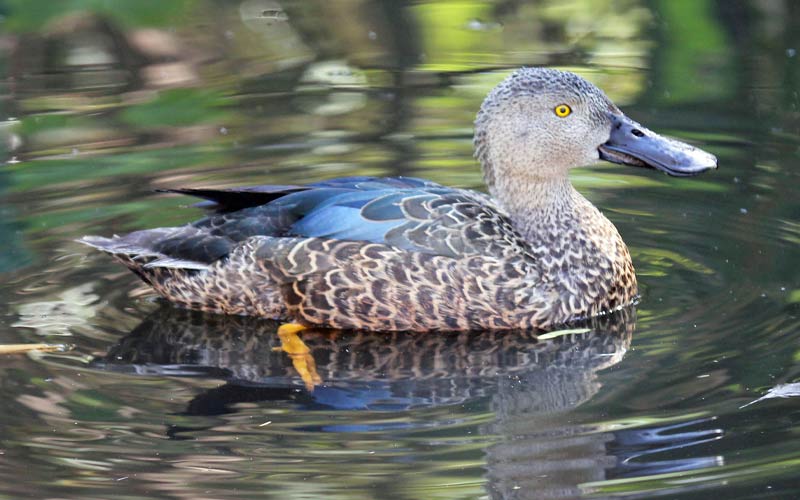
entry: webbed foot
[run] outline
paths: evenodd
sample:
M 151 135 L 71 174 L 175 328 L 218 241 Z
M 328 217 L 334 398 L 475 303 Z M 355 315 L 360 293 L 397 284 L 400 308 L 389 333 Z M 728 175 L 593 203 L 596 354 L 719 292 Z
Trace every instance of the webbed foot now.
M 298 335 L 298 333 L 308 328 L 298 323 L 287 323 L 281 325 L 277 331 L 281 343 L 281 347 L 274 347 L 273 351 L 282 351 L 288 354 L 292 361 L 294 367 L 305 384 L 307 390 L 313 391 L 315 386 L 320 385 L 322 381 L 316 370 L 316 365 L 310 350 Z

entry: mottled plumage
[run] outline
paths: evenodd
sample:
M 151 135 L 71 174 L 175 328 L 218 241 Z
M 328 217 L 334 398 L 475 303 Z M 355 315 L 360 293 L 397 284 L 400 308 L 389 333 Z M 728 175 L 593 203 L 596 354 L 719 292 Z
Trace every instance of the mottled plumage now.
M 542 328 L 596 315 L 631 303 L 637 295 L 636 278 L 627 248 L 613 225 L 568 183 L 568 168 L 594 162 L 600 157 L 637 166 L 651 165 L 671 173 L 710 168 L 702 165 L 675 166 L 664 152 L 659 137 L 651 133 L 641 159 L 635 147 L 619 144 L 620 127 L 614 125 L 624 119 L 628 130 L 643 134 L 597 88 L 574 74 L 544 69 L 523 69 L 508 78 L 489 94 L 476 119 L 475 147 L 492 196 L 412 178 L 344 178 L 302 186 L 267 186 L 227 190 L 187 189 L 174 191 L 201 197 L 217 212 L 183 227 L 149 229 L 114 238 L 86 237 L 81 241 L 115 256 L 167 299 L 189 308 L 228 314 L 252 315 L 342 329 L 452 331 Z M 570 106 L 570 116 L 555 116 L 552 109 L 560 104 Z M 684 144 L 683 155 L 698 151 Z

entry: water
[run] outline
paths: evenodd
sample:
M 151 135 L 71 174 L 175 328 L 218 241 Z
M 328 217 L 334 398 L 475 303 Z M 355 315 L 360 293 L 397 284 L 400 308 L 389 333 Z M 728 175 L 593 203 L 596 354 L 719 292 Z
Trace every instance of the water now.
M 67 4 L 30 0 L 0 3 L 4 120 L 0 127 L 7 160 L 0 170 L 0 343 L 69 343 L 69 352 L 3 357 L 0 366 L 0 495 L 4 498 L 520 498 L 710 498 L 796 498 L 800 451 L 798 399 L 770 398 L 740 409 L 778 385 L 800 380 L 799 173 L 800 11 L 791 1 L 416 3 L 354 3 L 346 8 L 326 2 L 134 2 Z M 127 271 L 72 241 L 84 234 L 110 234 L 187 222 L 201 214 L 184 198 L 153 193 L 154 188 L 307 182 L 343 175 L 414 175 L 457 186 L 481 188 L 480 174 L 471 156 L 471 121 L 484 94 L 513 68 L 525 64 L 570 68 L 597 83 L 634 118 L 655 130 L 696 142 L 719 157 L 721 169 L 696 179 L 673 179 L 648 171 L 605 165 L 574 171 L 573 181 L 619 228 L 634 256 L 643 296 L 638 307 L 547 342 L 524 335 L 306 335 L 325 385 L 309 393 L 286 356 L 275 351 L 274 323 L 190 314 L 163 305 Z

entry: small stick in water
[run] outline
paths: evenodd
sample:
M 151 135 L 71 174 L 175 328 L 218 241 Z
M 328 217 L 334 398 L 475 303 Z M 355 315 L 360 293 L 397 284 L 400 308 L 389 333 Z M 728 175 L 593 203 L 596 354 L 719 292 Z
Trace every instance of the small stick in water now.
M 51 352 L 62 351 L 66 350 L 66 346 L 58 344 L 33 343 L 31 344 L 0 344 L 0 355 L 24 354 L 32 351 Z

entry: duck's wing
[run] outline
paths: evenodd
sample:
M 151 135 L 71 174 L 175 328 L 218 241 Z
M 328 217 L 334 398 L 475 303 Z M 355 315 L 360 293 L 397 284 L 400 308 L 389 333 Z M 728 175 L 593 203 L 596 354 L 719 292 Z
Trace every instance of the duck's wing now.
M 263 186 L 253 186 L 217 189 L 197 188 L 181 188 L 159 189 L 155 191 L 159 192 L 181 194 L 204 199 L 205 201 L 196 204 L 197 207 L 213 210 L 219 213 L 226 213 L 267 204 L 288 194 L 308 190 L 309 186 L 293 185 L 265 185 Z
M 427 187 L 442 187 L 432 182 L 422 179 L 410 177 L 378 178 L 365 176 L 355 176 L 334 179 L 305 185 L 272 185 L 244 186 L 229 188 L 179 188 L 157 189 L 157 192 L 181 194 L 204 199 L 205 201 L 194 205 L 201 208 L 212 210 L 218 213 L 226 213 L 267 204 L 281 197 L 297 192 L 323 188 L 335 188 L 353 190 L 400 189 Z
M 187 226 L 138 231 L 122 237 L 108 238 L 86 237 L 83 242 L 112 253 L 134 254 L 148 257 L 150 267 L 179 267 L 200 269 L 227 256 L 236 245 L 253 236 L 312 238 L 379 243 L 408 251 L 456 258 L 477 255 L 505 258 L 523 254 L 527 246 L 504 213 L 482 194 L 467 190 L 448 188 L 425 180 L 410 178 L 377 178 L 359 177 L 341 179 L 303 186 L 269 186 L 246 190 L 175 190 L 187 194 L 194 194 L 224 206 L 254 203 L 259 195 L 268 203 L 239 210 L 213 214 Z

